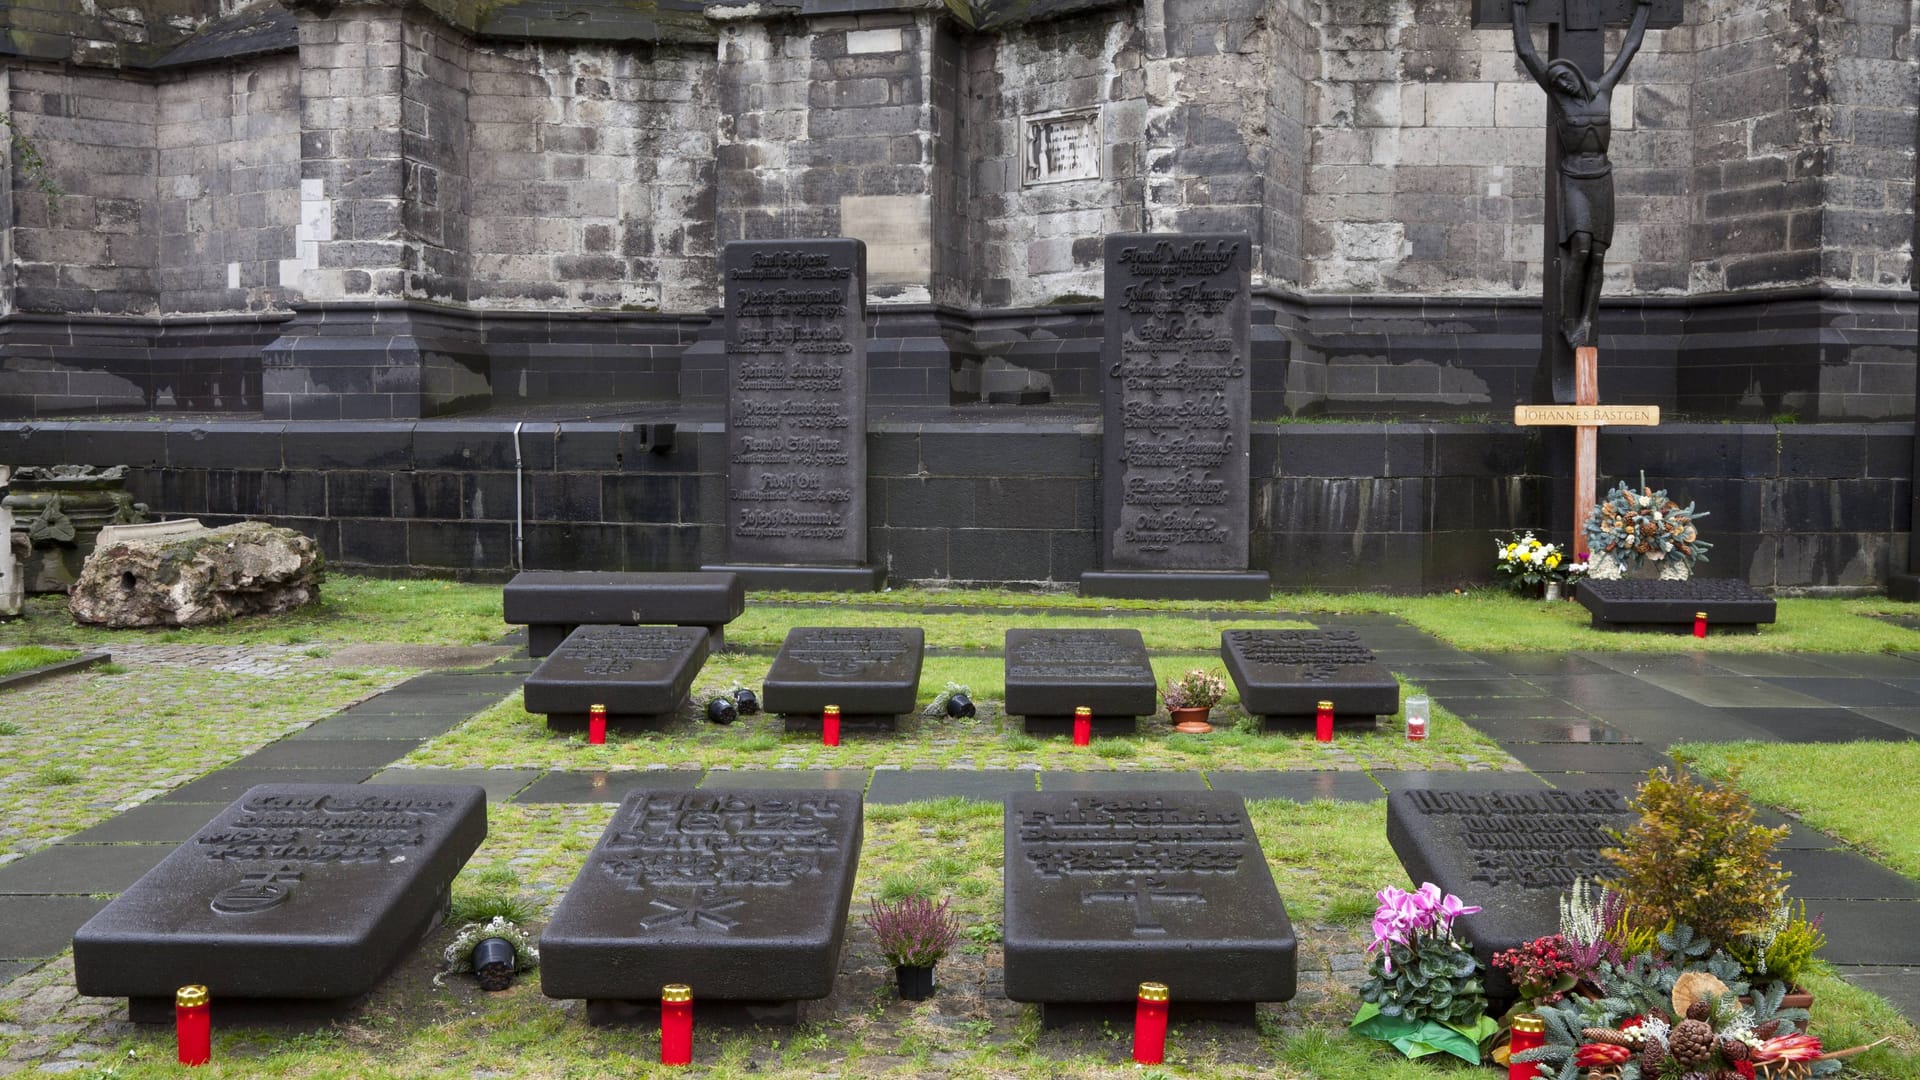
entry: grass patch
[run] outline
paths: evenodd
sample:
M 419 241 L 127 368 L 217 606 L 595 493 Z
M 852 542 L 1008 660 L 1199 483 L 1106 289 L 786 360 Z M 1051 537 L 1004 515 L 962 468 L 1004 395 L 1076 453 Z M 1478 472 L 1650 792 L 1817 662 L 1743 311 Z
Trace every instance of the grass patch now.
M 33 772 L 35 782 L 44 786 L 66 786 L 78 783 L 85 777 L 85 772 L 74 765 L 49 763 L 41 766 Z
M 5 678 L 77 658 L 80 654 L 76 650 L 57 649 L 38 646 L 24 646 L 0 650 L 0 678 Z
M 1736 784 L 1754 800 L 1796 814 L 1809 826 L 1844 840 L 1906 876 L 1920 879 L 1920 821 L 1912 815 L 1913 779 L 1920 767 L 1920 741 L 1893 742 L 1869 741 L 1835 744 L 1792 744 L 1745 742 L 1718 744 L 1682 744 L 1673 751 L 1719 781 L 1728 779 L 1734 769 L 1742 770 Z

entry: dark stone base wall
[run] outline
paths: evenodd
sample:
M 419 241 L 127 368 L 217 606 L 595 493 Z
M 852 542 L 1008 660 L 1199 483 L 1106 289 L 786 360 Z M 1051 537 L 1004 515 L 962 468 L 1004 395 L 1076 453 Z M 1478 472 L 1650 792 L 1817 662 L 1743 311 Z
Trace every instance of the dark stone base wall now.
M 514 569 L 515 474 L 512 422 L 421 421 L 373 423 L 15 423 L 0 426 L 0 459 L 16 464 L 129 464 L 129 489 L 157 513 L 218 523 L 258 516 L 316 535 L 333 565 L 371 572 L 503 578 Z M 1252 562 L 1283 588 L 1433 590 L 1489 581 L 1495 534 L 1561 520 L 1562 481 L 1548 476 L 1555 435 L 1498 424 L 1325 424 L 1255 424 L 1253 436 Z M 1742 577 L 1761 588 L 1876 587 L 1907 564 L 1913 429 L 1909 422 L 1851 425 L 1676 425 L 1605 432 L 1598 451 L 1606 485 L 1624 469 L 1710 512 L 1702 527 L 1715 546 L 1703 574 Z M 880 419 L 869 433 L 870 558 L 895 582 L 923 580 L 1065 587 L 1097 564 L 1099 426 L 1094 410 L 1026 423 L 1011 409 L 908 423 Z M 629 424 L 528 422 L 520 433 L 527 568 L 685 570 L 723 561 L 724 437 L 716 423 L 683 423 L 671 448 L 656 453 Z

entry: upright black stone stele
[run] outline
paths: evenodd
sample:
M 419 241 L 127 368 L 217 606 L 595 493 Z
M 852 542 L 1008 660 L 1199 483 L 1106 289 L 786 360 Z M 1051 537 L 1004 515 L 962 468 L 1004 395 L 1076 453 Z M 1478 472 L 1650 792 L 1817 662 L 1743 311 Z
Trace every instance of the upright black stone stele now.
M 1102 475 L 1103 529 L 1100 570 L 1082 573 L 1081 592 L 1090 596 L 1192 599 L 1265 599 L 1271 591 L 1269 574 L 1249 571 L 1249 427 L 1251 406 L 1249 341 L 1251 238 L 1243 234 L 1131 234 L 1106 236 Z
M 1493 955 L 1558 931 L 1560 897 L 1579 878 L 1591 884 L 1614 869 L 1601 852 L 1616 845 L 1612 833 L 1629 827 L 1635 818 L 1622 791 L 1601 788 L 1581 790 L 1532 789 L 1462 792 L 1417 789 L 1391 793 L 1388 798 L 1387 838 L 1414 885 L 1429 881 L 1483 910 L 1454 922 L 1455 932 L 1485 965 Z M 1516 990 L 1505 974 L 1488 968 L 1487 987 L 1490 998 L 1511 1001 Z
M 737 572 L 749 589 L 874 591 L 883 572 L 867 564 L 867 520 L 865 246 L 859 239 L 834 239 L 729 242 L 723 251 L 727 368 L 727 565 L 702 568 Z
M 1107 1015 L 1117 1005 L 1129 1011 L 1141 981 L 1166 983 L 1175 1009 L 1195 1018 L 1252 1021 L 1254 1002 L 1290 1000 L 1296 991 L 1296 938 L 1239 794 L 1232 791 L 1019 793 L 1008 796 L 1004 814 L 1004 992 L 1015 1001 L 1042 1003 L 1043 1025 Z
M 635 791 L 626 797 L 557 909 L 540 940 L 542 993 L 552 998 L 585 999 L 590 1024 L 658 1023 L 660 987 L 673 983 L 690 984 L 703 1022 L 796 1023 L 800 1001 L 828 997 L 838 970 L 863 831 L 862 802 L 856 792 L 748 790 L 727 791 Z
M 80 928 L 72 941 L 76 988 L 85 996 L 128 997 L 130 1018 L 136 1023 L 171 1023 L 176 989 L 193 983 L 208 986 L 217 1022 L 274 1021 L 339 1015 L 357 1005 L 436 924 L 448 905 L 450 883 L 486 836 L 485 791 L 477 786 L 366 786 L 339 784 L 268 784 L 253 787 Z

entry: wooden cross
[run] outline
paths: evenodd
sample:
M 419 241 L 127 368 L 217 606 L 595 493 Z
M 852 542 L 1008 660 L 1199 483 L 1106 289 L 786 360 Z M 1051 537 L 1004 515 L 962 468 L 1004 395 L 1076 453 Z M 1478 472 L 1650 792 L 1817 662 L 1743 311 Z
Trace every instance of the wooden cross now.
M 1514 422 L 1517 426 L 1573 426 L 1575 442 L 1575 462 L 1573 488 L 1572 544 L 1565 553 L 1575 557 L 1581 549 L 1585 521 L 1591 512 L 1597 483 L 1597 432 L 1600 425 L 1627 426 L 1653 426 L 1659 423 L 1659 406 L 1603 406 L 1598 403 L 1597 347 L 1587 346 L 1575 351 L 1575 403 L 1571 405 L 1515 405 Z

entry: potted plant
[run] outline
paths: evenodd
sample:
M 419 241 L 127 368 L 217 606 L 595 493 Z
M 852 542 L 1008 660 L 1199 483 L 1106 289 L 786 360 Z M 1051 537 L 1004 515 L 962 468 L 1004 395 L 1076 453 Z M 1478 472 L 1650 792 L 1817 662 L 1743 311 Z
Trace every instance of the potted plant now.
M 875 899 L 870 900 L 871 910 L 863 919 L 873 933 L 881 952 L 895 969 L 897 985 L 902 1000 L 919 1001 L 931 996 L 935 986 L 934 965 L 949 952 L 956 940 L 959 927 L 946 898 L 936 903 L 925 898 L 909 896 L 893 903 Z
M 1209 732 L 1213 729 L 1207 719 L 1210 710 L 1224 698 L 1227 684 L 1223 676 L 1207 669 L 1196 668 L 1169 680 L 1164 691 L 1164 699 L 1176 731 L 1196 734 Z
M 936 717 L 943 714 L 950 719 L 961 720 L 971 720 L 977 716 L 977 708 L 971 696 L 970 686 L 950 680 L 923 711 L 923 716 Z
M 1711 544 L 1699 538 L 1696 521 L 1708 512 L 1695 510 L 1693 503 L 1682 507 L 1663 490 L 1656 491 L 1647 486 L 1642 473 L 1640 491 L 1634 491 L 1623 481 L 1595 506 L 1585 522 L 1584 539 L 1589 556 L 1587 576 L 1599 580 L 1618 579 L 1629 575 L 1656 576 L 1662 580 L 1687 580 L 1695 562 L 1704 560 Z
M 1487 1000 L 1478 960 L 1451 935 L 1453 920 L 1480 911 L 1428 882 L 1412 893 L 1391 886 L 1378 892 L 1379 907 L 1374 918 L 1368 979 L 1360 986 L 1362 1004 L 1350 1026 L 1358 1034 L 1388 1042 L 1410 1058 L 1445 1052 L 1475 1065 L 1481 1062 L 1480 1047 L 1500 1029 L 1486 1013 Z
M 1505 579 L 1510 588 L 1518 592 L 1552 592 L 1548 599 L 1559 599 L 1558 590 L 1564 579 L 1560 570 L 1567 561 L 1563 552 L 1555 545 L 1542 541 L 1530 531 L 1512 534 L 1508 539 L 1496 542 L 1495 574 Z
M 473 971 L 483 990 L 498 991 L 509 988 L 517 972 L 533 969 L 539 962 L 538 948 L 530 936 L 516 923 L 502 916 L 496 916 L 485 923 L 474 922 L 464 925 L 442 954 L 442 970 L 434 978 L 435 986 L 444 986 L 445 975 Z

